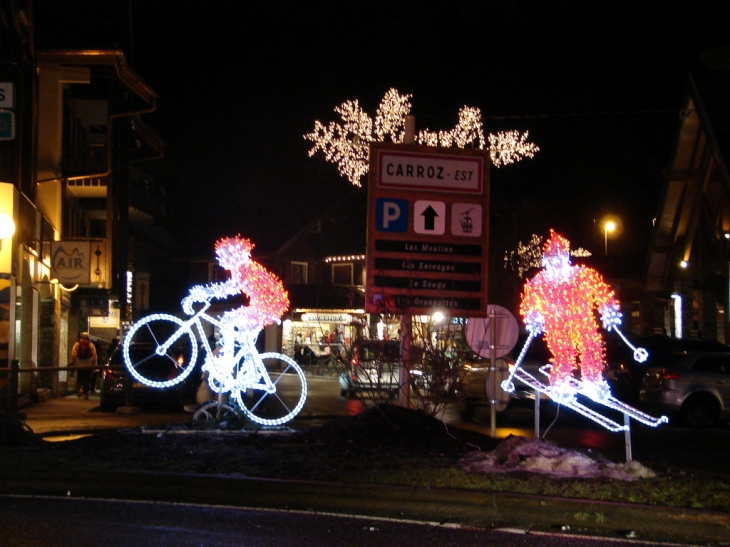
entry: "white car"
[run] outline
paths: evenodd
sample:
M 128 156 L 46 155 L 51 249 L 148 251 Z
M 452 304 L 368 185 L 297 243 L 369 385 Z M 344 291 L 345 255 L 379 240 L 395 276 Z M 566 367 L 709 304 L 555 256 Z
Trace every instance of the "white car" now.
M 358 393 L 365 394 L 386 393 L 393 397 L 398 395 L 401 360 L 400 345 L 399 341 L 367 340 L 360 340 L 353 345 L 349 360 L 340 376 L 341 395 L 353 399 Z
M 677 416 L 688 425 L 699 428 L 712 426 L 721 419 L 730 419 L 730 352 L 699 352 L 697 353 L 676 353 L 665 355 L 645 372 L 639 397 L 643 407 L 672 416 Z

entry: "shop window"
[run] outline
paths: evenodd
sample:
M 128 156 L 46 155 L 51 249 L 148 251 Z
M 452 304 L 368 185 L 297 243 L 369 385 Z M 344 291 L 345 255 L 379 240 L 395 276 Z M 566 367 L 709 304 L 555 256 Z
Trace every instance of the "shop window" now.
M 291 262 L 291 283 L 294 285 L 306 285 L 308 282 L 308 264 L 305 262 Z
M 332 264 L 332 281 L 333 285 L 353 285 L 353 263 L 339 263 L 337 264 Z

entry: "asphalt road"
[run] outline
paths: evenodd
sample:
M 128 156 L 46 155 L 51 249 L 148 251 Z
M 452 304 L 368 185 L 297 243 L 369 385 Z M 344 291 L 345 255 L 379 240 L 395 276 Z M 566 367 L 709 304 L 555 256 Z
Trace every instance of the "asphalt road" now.
M 656 544 L 633 539 L 605 538 L 574 533 L 569 528 L 562 532 L 527 532 L 523 530 L 453 525 L 436 522 L 378 518 L 287 510 L 268 510 L 183 503 L 139 502 L 77 498 L 0 496 L 0 525 L 3 547 L 129 547 L 158 547 L 163 544 L 179 547 L 271 546 L 284 547 L 425 547 L 429 546 L 448 547 L 639 547 Z

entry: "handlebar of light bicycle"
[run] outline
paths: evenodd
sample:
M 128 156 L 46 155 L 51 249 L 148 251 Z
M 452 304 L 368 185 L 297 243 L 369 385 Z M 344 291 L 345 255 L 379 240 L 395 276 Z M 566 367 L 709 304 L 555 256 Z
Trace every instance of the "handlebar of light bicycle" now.
M 204 301 L 200 301 L 193 299 L 191 295 L 189 295 L 182 299 L 182 308 L 185 313 L 190 316 L 198 315 L 203 314 L 206 310 L 210 308 L 211 304 L 210 298 Z M 197 304 L 204 304 L 199 310 L 195 310 L 194 305 Z

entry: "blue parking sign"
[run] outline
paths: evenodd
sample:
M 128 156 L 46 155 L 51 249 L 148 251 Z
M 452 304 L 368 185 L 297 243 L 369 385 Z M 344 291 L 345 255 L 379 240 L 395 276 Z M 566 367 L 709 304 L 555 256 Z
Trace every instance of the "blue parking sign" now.
M 408 200 L 385 198 L 379 198 L 376 202 L 376 230 L 383 232 L 406 232 L 408 228 Z

